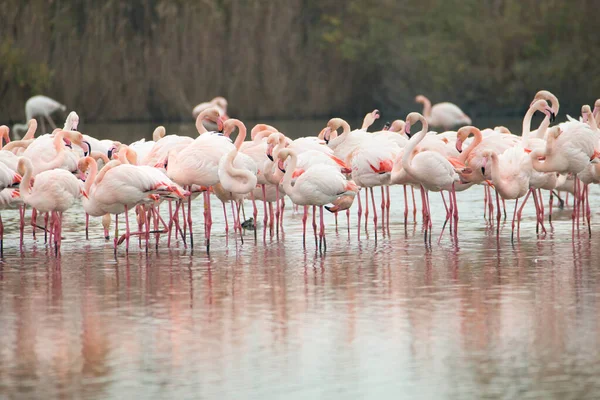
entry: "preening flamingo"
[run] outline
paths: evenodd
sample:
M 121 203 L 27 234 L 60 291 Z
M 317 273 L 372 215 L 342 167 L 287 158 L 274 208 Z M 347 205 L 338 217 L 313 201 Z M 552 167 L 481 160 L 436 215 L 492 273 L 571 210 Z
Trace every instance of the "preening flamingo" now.
M 458 210 L 456 200 L 455 185 L 460 179 L 454 165 L 438 152 L 432 151 L 424 151 L 420 152 L 415 155 L 413 152 L 419 143 L 427 136 L 428 126 L 426 119 L 419 113 L 414 112 L 409 114 L 405 120 L 406 122 L 405 131 L 409 135 L 411 126 L 420 121 L 422 124 L 422 130 L 412 138 L 404 149 L 402 161 L 402 165 L 405 171 L 421 184 L 421 188 L 423 199 L 423 206 L 426 211 L 427 219 L 425 233 L 425 239 L 432 225 L 430 212 L 428 192 L 433 191 L 440 192 L 446 189 L 450 194 L 450 207 L 447 211 L 446 222 L 452 217 L 454 218 L 454 237 L 457 241 Z
M 214 98 L 210 101 L 201 103 L 197 105 L 193 108 L 192 113 L 193 117 L 196 118 L 203 111 L 210 108 L 217 108 L 220 114 L 224 119 L 228 119 L 227 114 L 228 101 L 223 97 L 219 96 Z
M 298 177 L 294 186 L 291 185 L 292 176 L 297 164 L 297 155 L 295 150 L 291 149 L 284 149 L 279 151 L 278 156 L 280 160 L 284 161 L 289 157 L 291 158 L 283 178 L 282 184 L 285 191 L 295 205 L 304 205 L 303 226 L 303 243 L 305 243 L 306 233 L 306 222 L 308 215 L 308 206 L 318 206 L 320 209 L 320 230 L 319 234 L 320 240 L 319 247 L 324 246 L 326 248 L 323 206 L 327 204 L 332 203 L 344 196 L 354 196 L 358 191 L 358 187 L 352 181 L 348 181 L 340 171 L 334 167 L 328 165 L 318 164 L 309 168 L 299 177 Z M 317 247 L 317 240 L 315 236 L 315 244 Z
M 54 169 L 41 172 L 35 176 L 35 185 L 32 182 L 34 167 L 28 158 L 23 157 L 19 162 L 18 167 L 18 171 L 23 177 L 20 186 L 20 194 L 25 204 L 30 206 L 43 213 L 51 213 L 50 226 L 50 243 L 52 243 L 52 237 L 54 235 L 55 253 L 59 254 L 61 245 L 62 219 L 63 212 L 67 210 L 72 206 L 76 199 L 80 198 L 82 194 L 86 195 L 77 179 L 74 175 L 67 171 L 60 169 Z

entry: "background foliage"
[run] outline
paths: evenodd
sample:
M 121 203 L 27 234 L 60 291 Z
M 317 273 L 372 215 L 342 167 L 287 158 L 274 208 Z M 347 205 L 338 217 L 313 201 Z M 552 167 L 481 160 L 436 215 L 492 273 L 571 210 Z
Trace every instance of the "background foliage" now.
M 0 26 L 0 121 L 24 119 L 24 101 L 34 94 L 44 93 L 68 105 L 89 120 L 158 120 L 190 118 L 190 110 L 195 104 L 221 94 L 229 99 L 233 114 L 247 118 L 268 117 L 355 116 L 375 107 L 401 116 L 415 108 L 414 95 L 426 93 L 434 102 L 447 100 L 456 102 L 472 115 L 509 115 L 522 113 L 534 93 L 542 87 L 557 93 L 565 110 L 576 113 L 582 103 L 592 103 L 600 94 L 599 55 L 600 41 L 597 37 L 597 0 L 303 0 L 27 0 L 2 0 L 0 7 L 3 22 Z

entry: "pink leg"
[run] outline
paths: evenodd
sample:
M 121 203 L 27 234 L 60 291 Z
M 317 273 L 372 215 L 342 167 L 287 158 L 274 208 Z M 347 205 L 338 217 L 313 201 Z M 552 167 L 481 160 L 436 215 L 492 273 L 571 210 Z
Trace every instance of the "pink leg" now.
M 385 200 L 386 196 L 385 195 L 385 190 L 384 186 L 381 186 L 381 221 L 384 234 L 385 236 L 385 216 L 386 218 L 385 211 L 386 211 L 385 204 L 386 203 Z
M 125 237 L 126 243 L 126 253 L 128 253 L 129 248 L 130 230 L 128 218 L 128 208 L 129 207 L 125 206 L 125 213 L 126 231 Z
M 273 203 L 271 202 L 268 203 L 269 211 L 269 226 L 270 234 L 271 238 L 273 236 L 274 228 L 275 217 L 274 216 Z
M 585 185 L 585 189 L 586 207 L 585 211 L 586 215 L 589 237 L 591 237 L 591 208 L 589 202 L 589 184 Z
M 115 226 L 114 245 L 114 251 L 116 255 L 117 250 L 117 246 L 119 238 L 118 233 L 118 214 L 115 214 Z
M 31 221 L 30 223 L 33 229 L 32 236 L 33 234 L 33 239 L 36 240 L 36 236 L 37 220 L 37 211 L 34 207 L 32 210 L 31 217 Z
M 263 220 L 264 228 L 266 230 L 268 226 L 268 213 L 267 208 L 266 193 L 266 189 L 265 185 L 261 185 L 261 187 L 263 195 L 264 216 Z
M 45 244 L 48 243 L 48 224 L 49 214 L 47 211 L 44 216 L 44 226 L 45 230 L 44 235 L 44 242 Z
M 187 220 L 189 228 L 190 240 L 190 248 L 193 249 L 193 238 L 192 219 L 191 204 L 192 198 L 190 195 L 188 198 L 188 216 Z M 189 190 L 191 191 L 191 186 L 189 186 Z
M 552 190 L 550 191 L 549 208 L 549 224 L 552 231 L 553 229 L 552 221 L 553 203 L 553 198 L 554 196 Z
M 452 191 L 451 194 L 453 199 L 454 205 L 453 204 L 454 222 L 454 230 L 455 240 L 458 241 L 458 222 L 459 220 L 458 207 L 456 195 L 455 185 L 453 183 L 452 187 Z
M 232 200 L 230 201 L 231 205 L 232 217 L 233 219 L 234 233 L 237 231 L 238 227 L 238 225 L 240 225 L 239 229 L 241 230 L 241 226 L 238 222 L 236 218 L 235 208 L 234 204 L 234 200 Z M 226 213 L 225 214 L 226 216 Z
M 497 226 L 496 227 L 497 235 L 499 235 L 500 225 L 501 214 L 500 211 L 500 201 L 498 192 L 495 189 L 496 201 L 497 209 L 496 218 L 496 222 Z
M 314 234 L 315 242 L 315 247 L 318 247 L 318 243 L 316 242 L 318 241 L 317 234 L 316 214 L 316 206 L 313 205 L 312 210 L 312 222 Z
M 208 238 L 207 243 L 207 252 L 209 252 L 210 248 L 210 239 L 212 223 L 212 216 L 210 202 L 210 192 L 207 191 L 207 198 L 208 214 L 207 235 Z
M 413 207 L 413 220 L 415 224 L 416 222 L 417 207 L 415 197 L 414 188 L 411 184 L 411 188 Z
M 302 218 L 303 230 L 303 246 L 305 249 L 306 243 L 305 245 L 306 237 L 306 225 L 308 217 L 308 207 L 306 204 L 304 207 L 304 213 Z
M 515 204 L 512 222 L 511 238 L 511 242 L 514 241 L 515 219 L 516 220 L 518 205 L 519 200 L 518 197 L 515 201 Z
M 388 186 L 386 186 L 387 201 L 386 202 L 386 213 L 387 227 L 388 233 L 389 235 L 390 225 L 390 214 L 391 202 L 390 187 Z
M 368 189 L 367 187 L 365 190 L 365 214 L 364 212 L 365 220 L 365 234 L 369 235 L 368 234 L 368 222 L 369 208 Z
M 225 230 L 226 234 L 228 233 L 229 229 L 228 221 L 227 216 L 226 207 L 225 202 L 222 202 L 223 211 L 225 222 Z M 234 228 L 235 230 L 235 225 Z
M 323 206 L 320 206 L 320 232 L 319 237 L 320 235 L 319 248 L 320 252 L 321 250 L 326 251 L 326 245 L 325 230 L 324 217 L 323 210 Z
M 524 199 L 522 204 L 517 213 L 517 238 L 521 237 L 520 236 L 520 225 L 522 214 L 523 209 L 525 206 L 530 195 L 532 191 L 531 189 L 530 189 Z
M 484 220 L 487 220 L 488 198 L 488 187 L 486 186 L 484 186 Z
M 89 240 L 89 214 L 87 213 L 85 213 L 85 232 L 86 240 Z
M 257 220 L 258 212 L 258 211 L 254 195 L 251 191 L 251 198 L 253 206 L 253 219 L 255 234 L 256 235 Z
M 346 211 L 347 221 L 347 225 L 348 237 L 350 237 L 350 210 L 349 207 Z
M 362 205 L 361 201 L 360 192 L 356 195 L 358 202 L 358 224 L 357 235 L 360 239 L 361 220 L 362 212 Z
M 283 221 L 284 217 L 285 201 L 285 197 L 283 196 L 282 195 L 280 201 L 281 201 L 280 220 L 281 229 L 283 232 Z M 279 190 L 277 185 L 277 196 L 279 199 Z
M 24 222 L 25 214 L 25 205 L 21 205 L 19 208 L 20 214 L 20 251 L 23 252 L 24 240 L 24 230 L 25 220 Z
M 3 235 L 4 231 L 3 222 L 1 216 L 0 217 L 0 256 L 3 256 Z
M 408 221 L 408 207 L 407 190 L 406 185 L 403 185 L 404 197 L 405 206 L 404 215 L 404 221 L 405 229 Z
M 378 220 L 377 215 L 377 211 L 376 213 L 377 208 L 375 204 L 374 194 L 374 190 L 372 187 L 367 189 L 370 190 L 371 195 L 371 199 L 373 207 L 373 220 L 374 224 L 375 240 L 377 240 L 377 222 Z
M 444 208 L 445 206 L 446 214 L 446 218 L 441 231 L 440 235 L 438 239 L 438 244 L 440 243 L 447 224 L 451 217 L 451 211 L 448 207 L 443 193 L 444 192 L 440 191 L 441 199 L 442 197 Z

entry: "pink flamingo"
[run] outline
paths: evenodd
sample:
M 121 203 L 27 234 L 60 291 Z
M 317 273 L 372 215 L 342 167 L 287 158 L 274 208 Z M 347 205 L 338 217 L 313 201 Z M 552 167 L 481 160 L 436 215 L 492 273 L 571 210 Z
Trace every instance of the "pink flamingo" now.
M 23 177 L 20 186 L 20 194 L 24 203 L 44 213 L 51 213 L 50 232 L 50 243 L 52 243 L 52 236 L 54 234 L 55 254 L 59 254 L 61 245 L 62 219 L 63 212 L 70 208 L 76 199 L 80 198 L 82 194 L 86 195 L 75 176 L 69 172 L 61 169 L 48 170 L 40 173 L 35 176 L 35 183 L 32 187 L 33 173 L 34 168 L 30 160 L 26 158 L 22 158 L 19 162 L 18 166 L 18 170 Z
M 440 126 L 447 130 L 451 129 L 453 126 L 462 125 L 471 125 L 472 121 L 457 105 L 447 102 L 438 103 L 432 106 L 430 100 L 426 97 L 422 95 L 418 95 L 415 99 L 416 103 L 420 103 L 424 105 L 423 114 L 429 125 L 434 126 Z
M 319 248 L 326 247 L 325 231 L 323 205 L 334 202 L 343 196 L 353 196 L 358 192 L 358 188 L 352 181 L 348 181 L 340 171 L 332 166 L 320 164 L 315 165 L 307 169 L 296 181 L 294 186 L 291 185 L 293 171 L 296 169 L 297 159 L 296 151 L 292 149 L 284 149 L 279 151 L 278 158 L 283 161 L 290 157 L 289 166 L 284 175 L 282 184 L 286 193 L 290 198 L 294 204 L 304 205 L 303 228 L 303 242 L 305 246 L 306 230 L 306 223 L 309 205 L 320 208 L 320 227 L 319 238 L 320 236 Z M 317 240 L 315 237 L 315 244 L 317 247 Z

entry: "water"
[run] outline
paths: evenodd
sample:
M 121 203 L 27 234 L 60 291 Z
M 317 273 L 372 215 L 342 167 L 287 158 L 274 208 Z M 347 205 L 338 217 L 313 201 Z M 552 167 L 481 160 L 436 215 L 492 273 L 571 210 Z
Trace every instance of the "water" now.
M 424 246 L 420 220 L 403 225 L 402 188 L 392 188 L 391 233 L 374 238 L 372 225 L 357 239 L 355 207 L 352 211 L 352 229 L 348 237 L 345 216 L 340 216 L 337 234 L 333 217 L 327 214 L 327 253 L 315 252 L 311 226 L 306 251 L 302 247 L 301 216 L 286 208 L 284 235 L 263 238 L 262 225 L 255 241 L 252 232 L 246 232 L 244 245 L 231 234 L 226 237 L 220 205 L 213 201 L 214 225 L 210 256 L 202 250 L 201 203 L 194 208 L 196 247 L 193 253 L 180 243 L 169 250 L 164 243 L 146 253 L 133 241 L 129 256 L 120 248 L 115 258 L 111 243 L 103 241 L 99 220 L 92 220 L 89 242 L 83 239 L 83 214 L 80 205 L 65 214 L 62 257 L 56 259 L 47 250 L 39 233 L 37 243 L 26 230 L 26 252 L 19 253 L 16 212 L 4 211 L 5 253 L 0 269 L 0 398 L 254 398 L 541 398 L 597 398 L 600 388 L 600 272 L 598 240 L 600 226 L 594 223 L 592 239 L 584 234 L 572 241 L 569 209 L 556 212 L 553 232 L 544 237 L 536 237 L 532 206 L 525 209 L 520 241 L 510 242 L 510 223 L 502 224 L 499 239 L 483 219 L 483 191 L 479 187 L 458 194 L 460 218 L 458 247 L 446 235 L 436 244 L 444 214 L 439 194 L 431 196 L 435 232 L 431 249 Z M 598 189 L 592 189 L 592 205 L 599 203 Z

